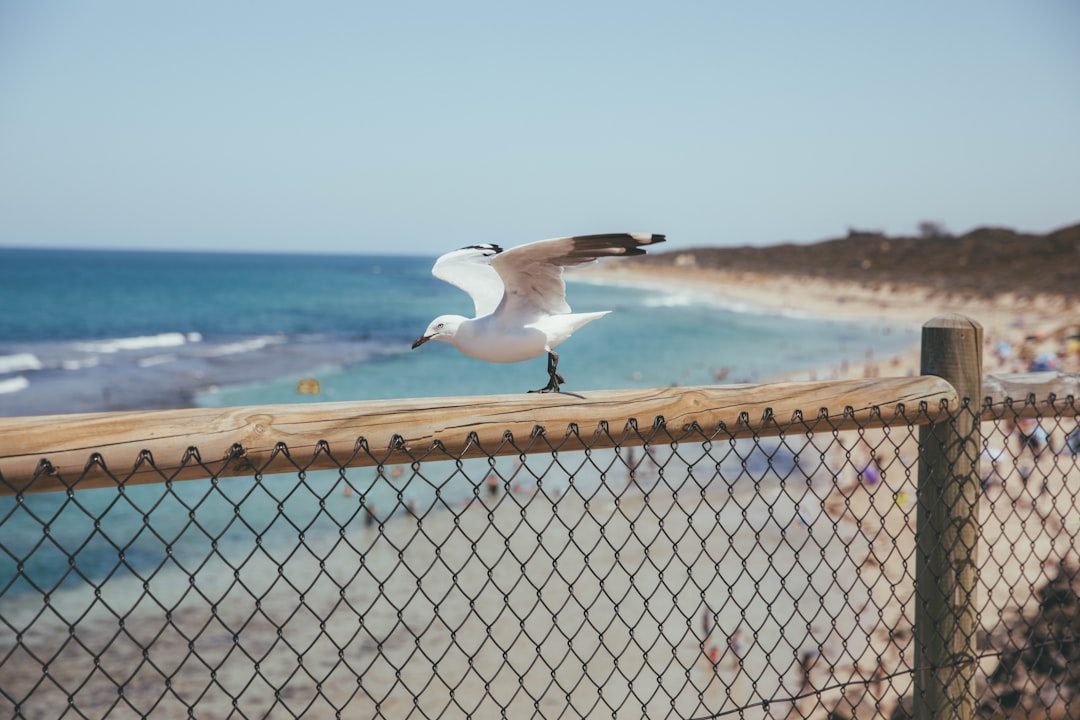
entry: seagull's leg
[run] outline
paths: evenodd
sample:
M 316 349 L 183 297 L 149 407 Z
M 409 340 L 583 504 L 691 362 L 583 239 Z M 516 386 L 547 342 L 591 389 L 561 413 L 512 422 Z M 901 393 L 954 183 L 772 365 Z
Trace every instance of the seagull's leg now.
M 557 372 L 558 354 L 553 351 L 548 351 L 548 368 L 549 380 L 547 385 L 543 388 L 536 390 L 528 391 L 541 393 L 554 392 L 560 392 L 560 384 L 565 383 L 565 378 Z

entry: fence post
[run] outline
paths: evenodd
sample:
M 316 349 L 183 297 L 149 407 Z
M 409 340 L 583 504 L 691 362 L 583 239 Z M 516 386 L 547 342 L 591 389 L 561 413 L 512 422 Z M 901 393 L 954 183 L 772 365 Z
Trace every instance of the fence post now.
M 918 478 L 915 639 L 914 716 L 917 720 L 952 718 L 967 720 L 973 717 L 975 708 L 974 676 L 976 665 L 976 593 L 977 572 L 976 551 L 979 528 L 978 508 L 980 489 L 979 467 L 982 358 L 982 326 L 968 318 L 949 313 L 929 320 L 922 329 L 921 374 L 939 376 L 954 386 L 961 401 L 959 408 L 951 408 L 950 419 L 921 427 Z

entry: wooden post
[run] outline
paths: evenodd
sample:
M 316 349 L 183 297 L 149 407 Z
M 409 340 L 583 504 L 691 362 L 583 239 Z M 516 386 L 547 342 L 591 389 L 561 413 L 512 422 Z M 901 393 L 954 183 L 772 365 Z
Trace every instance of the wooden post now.
M 980 487 L 979 469 L 982 354 L 982 326 L 966 317 L 952 314 L 937 317 L 924 324 L 922 335 L 921 374 L 936 375 L 948 381 L 957 391 L 959 406 L 950 409 L 949 418 L 921 427 L 918 481 L 915 634 L 914 717 L 918 720 L 953 718 L 967 720 L 973 717 L 975 707 L 974 674 L 976 666 L 976 605 L 978 514 Z

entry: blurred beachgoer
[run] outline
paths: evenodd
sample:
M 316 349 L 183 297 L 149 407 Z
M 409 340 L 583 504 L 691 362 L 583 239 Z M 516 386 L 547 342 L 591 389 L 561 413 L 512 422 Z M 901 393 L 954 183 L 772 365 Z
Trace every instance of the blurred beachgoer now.
M 718 666 L 720 661 L 720 653 L 719 648 L 715 645 L 710 645 L 707 649 L 707 656 L 709 660 L 714 667 Z
M 866 485 L 873 486 L 877 484 L 881 479 L 882 473 L 877 456 L 873 449 L 869 449 L 868 458 L 862 470 L 859 474 L 862 480 Z
M 1002 447 L 985 444 L 983 450 L 980 454 L 981 459 L 980 468 L 981 481 L 984 488 L 988 486 L 995 477 L 1001 477 L 998 468 L 998 464 L 1006 450 Z
M 1056 358 L 1047 353 L 1041 353 L 1028 365 L 1027 372 L 1042 372 L 1060 370 L 1060 364 Z
M 1048 434 L 1036 418 L 1023 418 L 1017 422 L 1017 429 L 1021 453 L 1026 449 L 1030 451 L 1034 458 L 1038 459 L 1044 449 L 1048 448 L 1049 440 Z
M 806 692 L 811 686 L 811 672 L 818 659 L 818 652 L 811 650 L 807 650 L 800 654 L 799 658 L 800 678 L 800 684 L 799 693 Z
M 1073 455 L 1080 455 L 1080 427 L 1079 427 L 1066 436 L 1065 444 L 1063 449 L 1067 449 Z
M 740 668 L 742 667 L 744 655 L 746 648 L 746 640 L 741 627 L 736 629 L 735 633 L 728 638 L 728 645 L 729 649 L 735 657 Z
M 701 637 L 703 642 L 707 641 L 709 637 L 712 633 L 714 628 L 714 616 L 711 610 L 707 604 L 703 605 L 701 618 L 702 628 L 702 633 Z

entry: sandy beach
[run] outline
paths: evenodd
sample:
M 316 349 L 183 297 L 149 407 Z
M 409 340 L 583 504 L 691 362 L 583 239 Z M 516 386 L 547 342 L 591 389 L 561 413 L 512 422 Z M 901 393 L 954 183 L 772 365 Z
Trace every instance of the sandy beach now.
M 310 539 L 298 547 L 254 549 L 247 557 L 215 556 L 180 582 L 126 578 L 94 588 L 57 594 L 46 608 L 34 603 L 3 609 L 25 649 L 10 632 L 0 639 L 4 669 L 0 714 L 14 710 L 10 697 L 21 698 L 41 680 L 44 658 L 49 678 L 72 694 L 71 700 L 86 716 L 227 717 L 236 708 L 248 717 L 703 717 L 744 709 L 742 717 L 888 716 L 902 696 L 911 693 L 916 450 L 906 431 L 782 438 L 783 455 L 799 458 L 790 469 L 769 468 L 754 478 L 739 469 L 745 443 L 683 446 L 675 453 L 663 446 L 650 458 L 612 450 L 553 463 L 545 454 L 497 468 L 502 484 L 463 507 L 437 508 L 416 518 L 403 512 L 368 526 L 361 517 L 339 535 Z M 959 311 L 984 327 L 986 373 L 1025 370 L 1041 353 L 1056 356 L 1066 371 L 1078 369 L 1064 339 L 1078 306 L 1050 296 L 993 300 L 942 296 L 925 288 L 868 286 L 711 270 L 601 267 L 602 280 L 624 284 L 677 283 L 723 296 L 728 302 L 825 317 L 883 319 L 900 326 Z M 1052 559 L 1076 560 L 1071 541 L 1080 530 L 1073 504 L 1076 466 L 1048 456 L 1023 456 L 1006 475 L 989 478 L 982 518 L 990 520 L 980 540 L 985 601 L 981 632 L 1000 639 L 1002 618 L 1014 618 L 1052 573 Z M 918 373 L 918 347 L 893 358 L 870 353 L 833 367 L 814 367 L 779 380 L 896 376 Z M 28 717 L 57 717 L 69 703 L 67 691 L 38 689 L 20 710 Z M 1008 427 L 985 428 L 997 445 L 1009 442 Z M 454 471 L 445 465 L 424 469 L 424 477 L 442 479 Z M 879 475 L 865 480 L 872 461 Z
M 1025 296 L 1006 291 L 991 297 L 949 294 L 933 288 L 895 283 L 867 283 L 774 275 L 759 272 L 708 270 L 649 264 L 611 263 L 576 271 L 579 276 L 593 280 L 646 287 L 669 287 L 676 285 L 716 295 L 733 307 L 762 308 L 782 313 L 815 317 L 875 320 L 898 326 L 919 326 L 939 314 L 958 313 L 979 322 L 984 330 L 984 370 L 987 374 L 1024 372 L 1039 355 L 1050 355 L 1058 359 L 1061 371 L 1080 371 L 1080 347 L 1068 344 L 1066 335 L 1080 331 L 1080 296 L 1069 297 L 1053 294 Z M 844 366 L 819 367 L 809 358 L 804 372 L 789 374 L 774 380 L 840 379 L 873 376 L 905 376 L 919 373 L 919 349 L 916 344 L 906 353 L 890 357 L 851 358 Z M 1008 352 L 1001 352 L 1002 343 L 1008 344 Z

